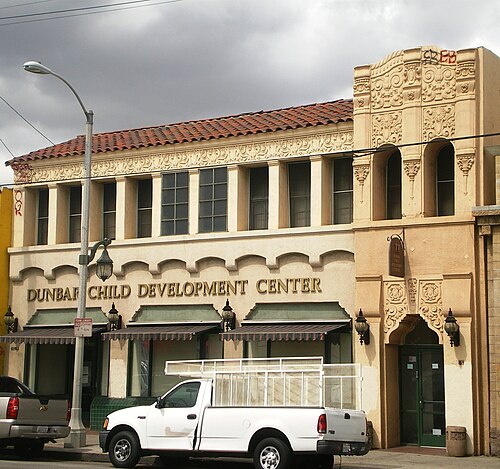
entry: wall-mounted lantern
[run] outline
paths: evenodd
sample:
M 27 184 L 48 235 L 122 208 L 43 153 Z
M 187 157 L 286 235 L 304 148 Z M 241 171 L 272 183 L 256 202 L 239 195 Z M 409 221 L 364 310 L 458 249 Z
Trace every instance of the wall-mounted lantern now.
M 235 324 L 236 316 L 232 308 L 229 304 L 229 300 L 227 298 L 226 303 L 227 304 L 223 307 L 222 312 L 222 319 L 223 331 L 227 331 L 231 330 L 235 328 Z
M 456 347 L 460 345 L 460 337 L 459 326 L 455 318 L 451 309 L 450 308 L 444 324 L 444 329 L 450 339 L 450 344 L 452 347 Z
M 94 244 L 92 247 L 89 255 L 81 255 L 79 261 L 80 265 L 88 265 L 94 258 L 99 247 L 99 246 L 103 246 L 103 252 L 99 259 L 96 262 L 96 273 L 97 277 L 104 281 L 111 277 L 113 270 L 113 262 L 110 257 L 107 251 L 107 246 L 111 243 L 111 239 L 106 238 L 105 239 Z
M 107 315 L 110 327 L 110 331 L 115 331 L 121 329 L 122 325 L 122 318 L 115 307 L 115 305 L 113 301 L 112 306 Z
M 360 341 L 361 345 L 366 344 L 364 345 L 369 345 L 370 341 L 370 328 L 368 323 L 366 319 L 363 314 L 362 310 L 360 309 L 355 322 L 355 329 L 359 336 Z
M 4 320 L 6 326 L 7 332 L 7 334 L 17 332 L 18 328 L 18 318 L 15 318 L 15 317 L 11 310 L 11 306 L 9 304 L 7 312 L 5 313 Z

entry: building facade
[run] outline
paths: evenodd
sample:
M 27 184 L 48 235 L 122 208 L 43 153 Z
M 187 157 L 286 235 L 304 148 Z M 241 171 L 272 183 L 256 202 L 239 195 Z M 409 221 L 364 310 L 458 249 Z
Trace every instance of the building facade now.
M 106 237 L 113 240 L 108 249 L 114 263 L 114 275 L 103 285 L 91 264 L 87 293 L 87 315 L 93 319 L 92 336 L 85 341 L 83 406 L 88 420 L 98 419 L 112 403 L 153 399 L 171 384 L 163 373 L 164 360 L 320 356 L 328 363 L 360 363 L 363 375 L 362 402 L 374 429 L 374 446 L 383 448 L 407 444 L 444 447 L 446 426 L 465 426 L 469 454 L 490 453 L 490 426 L 486 284 L 478 269 L 479 237 L 471 207 L 495 204 L 494 158 L 488 149 L 499 144 L 498 132 L 500 59 L 484 48 L 450 51 L 429 46 L 393 53 L 379 63 L 355 68 L 353 99 L 148 128 L 94 135 L 89 236 L 92 243 Z M 13 246 L 10 250 L 11 305 L 23 329 L 0 339 L 16 345 L 9 353 L 8 372 L 23 378 L 38 391 L 69 392 L 72 383 L 73 323 L 79 291 L 77 263 L 80 237 L 83 137 L 11 160 L 16 176 L 15 198 L 21 206 L 14 214 Z M 460 331 L 452 346 L 444 328 L 447 317 L 455 318 Z M 361 310 L 370 328 L 361 342 L 353 327 Z M 110 329 L 106 313 L 114 306 L 122 319 Z M 235 313 L 235 323 L 221 321 L 223 313 Z M 393 242 L 398 246 L 388 267 L 388 251 Z

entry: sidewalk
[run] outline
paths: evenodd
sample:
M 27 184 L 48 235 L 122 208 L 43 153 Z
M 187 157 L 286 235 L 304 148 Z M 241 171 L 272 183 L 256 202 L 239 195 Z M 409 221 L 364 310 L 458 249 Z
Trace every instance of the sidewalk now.
M 387 450 L 372 450 L 367 455 L 360 457 L 342 457 L 336 456 L 334 468 L 381 469 L 420 468 L 432 469 L 436 468 L 451 469 L 463 468 L 472 469 L 500 469 L 500 457 L 474 456 L 462 458 L 447 457 L 445 449 L 436 448 L 402 447 Z M 95 462 L 109 462 L 108 454 L 102 452 L 98 444 L 98 433 L 91 432 L 87 434 L 86 446 L 78 449 L 72 448 L 65 448 L 63 442 L 47 444 L 44 450 L 49 458 L 68 460 Z M 141 462 L 150 465 L 157 465 L 155 456 L 141 458 Z M 225 464 L 220 464 L 221 467 L 228 468 L 231 459 L 224 457 Z M 213 462 L 207 465 L 211 467 L 216 466 Z M 248 467 L 252 467 L 249 463 Z

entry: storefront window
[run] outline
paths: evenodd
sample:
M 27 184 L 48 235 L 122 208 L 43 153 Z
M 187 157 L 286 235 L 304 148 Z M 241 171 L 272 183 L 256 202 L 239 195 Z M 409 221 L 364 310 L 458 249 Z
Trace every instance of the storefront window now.
M 222 346 L 217 334 L 209 334 L 198 340 L 185 341 L 181 340 L 149 341 L 130 341 L 129 372 L 129 378 L 128 395 L 136 397 L 159 397 L 183 379 L 164 375 L 165 361 L 211 359 L 222 359 Z

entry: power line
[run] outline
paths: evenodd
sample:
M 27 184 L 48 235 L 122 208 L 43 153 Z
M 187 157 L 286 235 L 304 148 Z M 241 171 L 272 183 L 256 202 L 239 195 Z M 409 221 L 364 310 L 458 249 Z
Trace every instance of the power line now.
M 11 155 L 14 159 L 15 157 L 15 156 L 9 148 L 1 138 L 0 137 L 0 141 Z
M 56 0 L 36 0 L 38 1 L 33 1 L 24 3 L 16 4 L 12 5 L 0 6 L 0 10 L 6 9 L 17 8 L 25 6 L 38 5 L 42 3 L 45 3 L 53 1 L 58 1 Z
M 45 135 L 37 128 L 22 115 L 11 105 L 1 96 L 0 95 L 0 100 L 1 100 L 12 110 L 22 119 L 36 131 L 43 137 L 53 145 L 55 145 L 56 144 Z
M 11 19 L 20 19 L 19 21 L 13 21 L 4 23 L 0 23 L 0 26 L 23 24 L 50 20 L 67 18 L 120 11 L 139 8 L 180 2 L 184 0 L 164 0 L 153 2 L 155 3 L 141 4 L 144 2 L 151 2 L 155 0 L 135 0 L 133 1 L 123 2 L 112 4 L 89 7 L 85 7 L 47 12 L 32 14 L 9 16 L 11 17 L 0 17 L 0 21 Z M 60 15 L 43 18 L 29 19 L 21 19 L 22 18 L 28 18 L 36 16 L 42 16 L 45 15 Z M 94 9 L 108 8 L 108 10 L 92 11 L 86 11 Z M 139 5 L 133 5 L 131 4 L 142 3 Z M 61 13 L 72 13 L 65 15 Z

